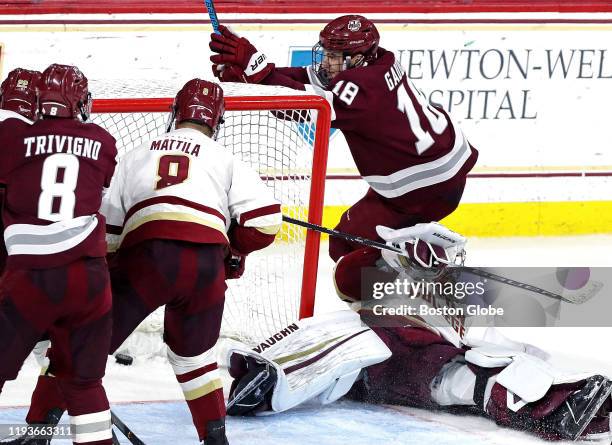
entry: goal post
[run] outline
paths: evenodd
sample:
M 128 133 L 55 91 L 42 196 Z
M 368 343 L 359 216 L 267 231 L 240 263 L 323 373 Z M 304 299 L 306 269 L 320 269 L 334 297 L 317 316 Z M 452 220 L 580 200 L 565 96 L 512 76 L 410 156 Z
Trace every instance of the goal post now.
M 225 121 L 220 130 L 217 140 L 258 171 L 265 183 L 272 188 L 285 213 L 318 225 L 322 222 L 331 112 L 328 102 L 323 98 L 279 87 L 264 87 L 253 85 L 222 84 L 225 92 Z M 245 275 L 237 280 L 229 280 L 222 335 L 251 343 L 271 335 L 297 319 L 312 316 L 314 311 L 320 242 L 320 234 L 284 224 L 280 235 L 272 246 L 250 255 L 247 259 Z M 106 129 L 115 137 L 120 155 L 164 132 L 169 116 L 174 94 L 163 92 L 166 97 L 116 97 L 111 87 L 102 98 L 94 99 L 92 109 L 92 121 Z M 294 275 L 299 264 L 300 276 Z M 161 329 L 159 320 L 155 326 Z

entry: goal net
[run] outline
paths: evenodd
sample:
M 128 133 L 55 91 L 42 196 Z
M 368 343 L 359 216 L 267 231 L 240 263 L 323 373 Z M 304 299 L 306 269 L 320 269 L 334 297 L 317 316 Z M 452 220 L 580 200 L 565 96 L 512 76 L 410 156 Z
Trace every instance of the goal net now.
M 226 101 L 226 111 L 217 141 L 259 172 L 262 179 L 282 204 L 283 214 L 317 224 L 321 224 L 330 120 L 329 105 L 321 98 L 285 88 L 227 83 L 223 85 Z M 245 274 L 239 279 L 228 281 L 221 336 L 238 340 L 251 345 L 269 337 L 297 319 L 313 314 L 319 248 L 319 234 L 292 225 L 284 224 L 274 244 L 247 257 Z M 182 85 L 154 85 L 123 81 L 91 85 L 94 101 L 91 121 L 102 126 L 116 138 L 119 157 L 166 130 L 173 97 Z M 138 356 L 162 353 L 163 312 L 161 308 L 144 322 L 120 350 Z

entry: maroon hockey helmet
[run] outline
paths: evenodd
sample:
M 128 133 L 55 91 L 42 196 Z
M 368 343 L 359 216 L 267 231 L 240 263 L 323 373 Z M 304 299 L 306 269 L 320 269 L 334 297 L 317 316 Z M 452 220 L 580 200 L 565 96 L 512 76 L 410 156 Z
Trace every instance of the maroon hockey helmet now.
M 187 82 L 176 95 L 173 106 L 173 118 L 177 124 L 186 121 L 207 125 L 215 131 L 222 122 L 222 118 L 225 111 L 223 89 L 216 83 L 196 78 Z
M 341 51 L 348 55 L 352 56 L 358 54 L 363 54 L 366 61 L 374 60 L 380 39 L 378 31 L 373 22 L 363 16 L 357 15 L 345 15 L 337 18 L 327 24 L 321 32 L 319 40 L 323 48 L 336 51 Z
M 42 77 L 39 88 L 40 92 L 40 107 L 41 115 L 47 117 L 77 118 L 80 116 L 84 122 L 88 119 L 91 109 L 91 96 L 88 90 L 88 79 L 77 67 L 68 65 L 52 64 L 42 73 Z
M 373 22 L 365 17 L 358 15 L 346 15 L 334 19 L 324 27 L 319 36 L 319 41 L 313 48 L 313 68 L 324 84 L 328 84 L 331 79 L 322 67 L 324 50 L 329 51 L 341 52 L 343 56 L 343 65 L 342 70 L 363 65 L 375 60 L 380 38 L 378 31 Z M 356 61 L 351 62 L 352 57 L 360 54 L 364 56 Z
M 16 68 L 9 73 L 7 77 L 2 83 L 0 87 L 0 109 L 13 111 L 31 120 L 35 120 L 37 115 L 38 105 L 38 85 L 41 78 L 41 73 L 37 71 L 28 70 L 20 68 Z

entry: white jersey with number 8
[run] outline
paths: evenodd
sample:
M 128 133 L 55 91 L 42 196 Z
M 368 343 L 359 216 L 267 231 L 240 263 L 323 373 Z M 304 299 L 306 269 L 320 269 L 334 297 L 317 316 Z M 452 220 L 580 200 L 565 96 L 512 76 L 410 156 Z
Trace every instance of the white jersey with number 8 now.
M 181 128 L 158 137 L 129 152 L 121 159 L 109 191 L 106 195 L 101 210 L 107 219 L 107 237 L 110 251 L 130 246 L 147 239 L 169 239 L 202 243 L 228 243 L 227 231 L 233 218 L 242 226 L 258 228 L 264 231 L 277 230 L 281 223 L 280 204 L 275 199 L 271 190 L 263 182 L 256 172 L 234 157 L 231 152 L 212 139 L 192 128 Z

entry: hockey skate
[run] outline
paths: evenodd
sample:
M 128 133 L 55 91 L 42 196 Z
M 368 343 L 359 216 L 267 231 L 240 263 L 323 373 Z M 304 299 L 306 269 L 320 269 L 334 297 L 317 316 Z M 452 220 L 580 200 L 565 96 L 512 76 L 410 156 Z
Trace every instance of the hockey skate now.
M 568 439 L 575 440 L 580 437 L 607 399 L 609 399 L 612 391 L 612 381 L 600 375 L 595 375 L 586 380 L 585 385 L 574 393 L 552 414 L 548 420 L 547 425 L 557 433 Z

